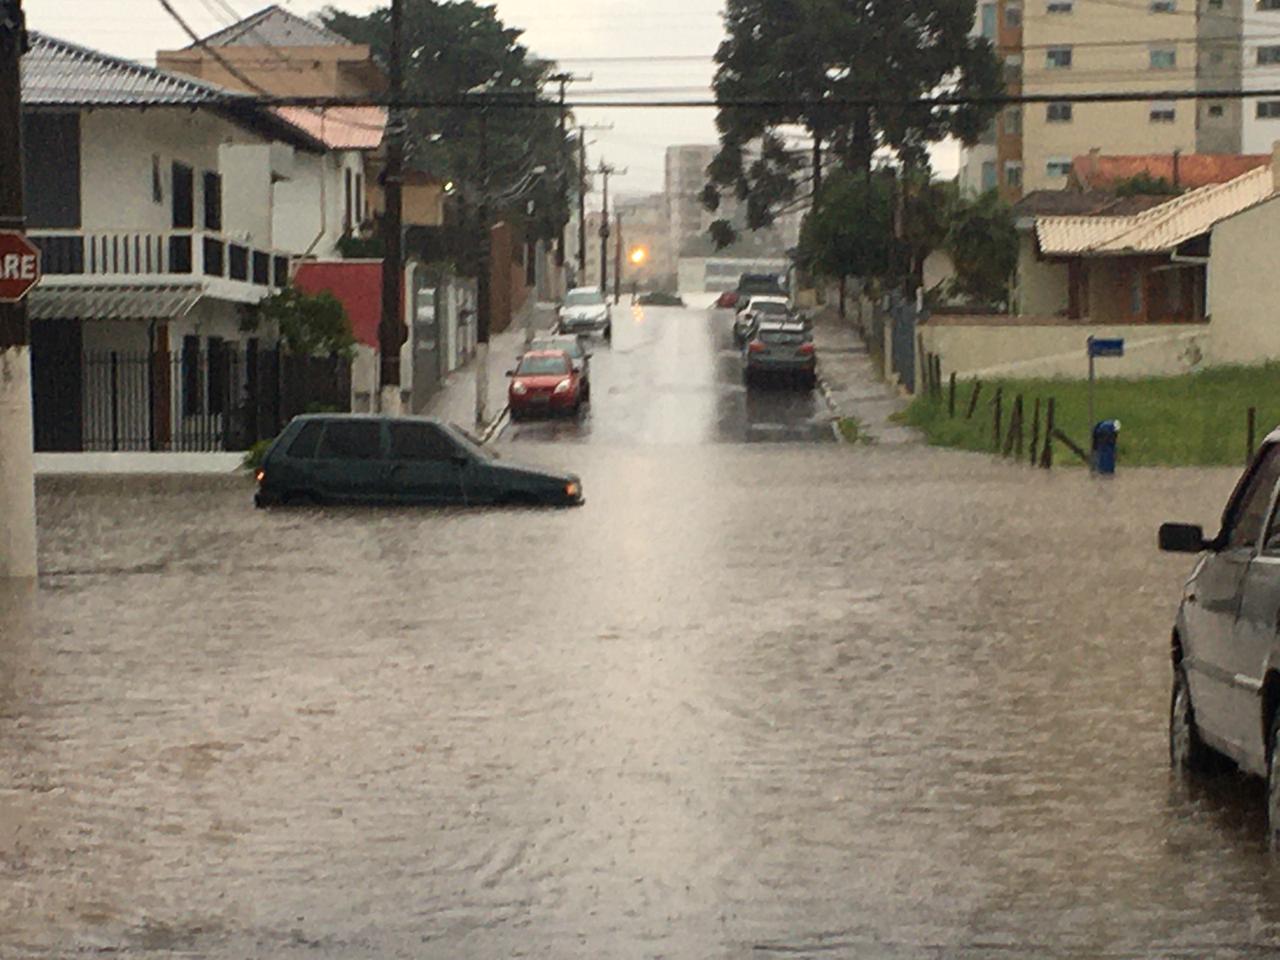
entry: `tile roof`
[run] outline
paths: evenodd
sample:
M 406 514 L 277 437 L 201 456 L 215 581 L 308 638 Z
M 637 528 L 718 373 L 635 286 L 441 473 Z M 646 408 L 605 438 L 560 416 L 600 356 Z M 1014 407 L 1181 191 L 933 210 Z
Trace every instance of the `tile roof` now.
M 266 46 L 287 47 L 350 46 L 351 41 L 319 24 L 292 13 L 276 5 L 272 5 L 205 38 L 200 45 L 219 47 L 244 46 Z
M 1276 195 L 1276 184 L 1269 166 L 1252 170 L 1226 183 L 1212 185 L 1193 190 L 1141 213 L 1118 217 L 1102 216 L 1049 216 L 1036 218 L 1036 235 L 1042 253 L 1052 256 L 1086 254 L 1095 256 L 1167 252 L 1186 240 L 1204 233 L 1219 221 L 1247 209 Z
M 195 79 L 145 66 L 32 31 L 31 50 L 21 60 L 22 102 L 29 106 L 108 106 L 211 105 L 228 104 L 241 98 L 240 94 Z
M 316 109 L 297 107 L 284 107 L 274 110 L 278 116 L 304 131 L 330 148 L 338 150 L 374 150 L 380 147 L 384 136 L 387 117 L 385 107 L 339 107 L 324 109 Z
M 1110 215 L 1115 216 L 1136 213 L 1166 202 L 1169 197 L 1144 195 L 1119 197 L 1112 193 L 1101 191 L 1079 191 L 1067 189 L 1030 191 L 1013 205 L 1014 218 L 1055 215 L 1062 216 L 1068 215 L 1089 216 Z
M 1119 182 L 1142 173 L 1174 183 L 1174 159 L 1171 153 L 1142 155 L 1110 155 L 1090 154 L 1074 157 L 1071 178 L 1085 190 L 1113 190 Z M 1183 154 L 1178 157 L 1178 184 L 1185 189 L 1195 189 L 1208 185 L 1230 181 L 1253 169 L 1269 164 L 1271 154 Z

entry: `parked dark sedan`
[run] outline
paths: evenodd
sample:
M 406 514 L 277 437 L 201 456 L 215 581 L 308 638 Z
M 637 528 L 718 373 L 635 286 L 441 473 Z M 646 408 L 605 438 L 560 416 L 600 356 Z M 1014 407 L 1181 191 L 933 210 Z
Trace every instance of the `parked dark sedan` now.
M 324 414 L 295 417 L 270 448 L 257 475 L 256 506 L 331 503 L 580 505 L 583 501 L 581 482 L 577 476 L 504 461 L 461 429 L 435 420 L 361 415 Z

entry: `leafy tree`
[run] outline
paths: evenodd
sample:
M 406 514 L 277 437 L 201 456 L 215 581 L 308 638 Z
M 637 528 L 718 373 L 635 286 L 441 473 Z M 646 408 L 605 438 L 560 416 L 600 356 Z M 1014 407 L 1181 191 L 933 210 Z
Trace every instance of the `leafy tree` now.
M 721 191 L 730 191 L 748 207 L 747 226 L 754 230 L 773 221 L 773 210 L 804 192 L 820 193 L 818 176 L 824 161 L 864 174 L 870 169 L 877 148 L 891 148 L 909 169 L 926 167 L 928 145 L 950 136 L 973 144 L 995 114 L 993 105 L 923 106 L 911 102 L 941 93 L 980 97 L 997 96 L 1003 88 L 999 63 L 988 40 L 970 37 L 976 0 L 729 0 L 724 15 L 728 35 L 717 51 L 714 87 L 720 106 L 717 117 L 721 148 L 708 170 L 713 189 L 703 199 L 714 210 Z M 806 158 L 787 148 L 784 133 L 799 128 L 816 141 L 812 154 Z M 807 165 L 811 190 L 805 190 L 800 170 Z M 755 102 L 749 106 L 734 105 L 739 99 Z
M 245 332 L 257 331 L 263 324 L 277 329 L 283 345 L 290 353 L 309 356 L 352 355 L 355 341 L 344 306 L 331 293 L 308 294 L 291 285 L 265 298 L 247 312 L 241 325 Z
M 877 279 L 890 286 L 906 283 L 909 288 L 919 284 L 925 259 L 945 242 L 954 199 L 954 185 L 930 181 L 928 171 L 904 170 L 884 166 L 868 176 L 839 170 L 832 174 L 823 190 L 822 203 L 815 207 L 802 228 L 800 251 L 801 266 L 812 273 L 829 277 L 853 276 Z
M 1007 306 L 1009 294 L 1009 281 L 1016 268 L 1018 255 L 1018 238 L 1011 208 L 992 190 L 974 199 L 958 202 L 946 238 L 946 247 L 953 261 L 956 276 L 952 281 L 952 292 L 977 303 Z
M 555 63 L 534 58 L 520 41 L 522 30 L 504 25 L 493 7 L 466 0 L 405 0 L 403 19 L 403 57 L 406 96 L 439 101 L 460 98 L 481 85 L 490 84 L 495 105 L 486 111 L 491 193 L 502 194 L 517 185 L 534 166 L 545 165 L 549 174 L 517 202 L 494 204 L 494 215 L 524 222 L 538 238 L 550 239 L 568 214 L 555 174 L 574 170 L 569 146 L 560 137 L 557 111 L 496 105 L 497 101 L 535 98 Z M 409 161 L 441 178 L 458 181 L 473 197 L 479 189 L 481 110 L 473 106 L 448 106 L 409 110 Z M 353 41 L 368 44 L 384 63 L 390 56 L 390 9 L 386 5 L 361 16 L 328 7 L 320 13 L 325 26 Z M 526 199 L 534 199 L 535 217 L 527 217 Z

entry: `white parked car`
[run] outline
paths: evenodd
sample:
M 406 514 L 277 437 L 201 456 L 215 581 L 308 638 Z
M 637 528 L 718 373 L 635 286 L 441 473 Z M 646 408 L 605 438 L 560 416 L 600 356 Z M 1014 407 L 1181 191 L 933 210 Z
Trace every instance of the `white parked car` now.
M 608 339 L 611 335 L 611 310 L 607 299 L 597 287 L 582 287 L 569 290 L 558 313 L 558 328 L 560 333 L 565 334 L 600 332 Z
M 784 321 L 791 317 L 792 312 L 788 300 L 785 296 L 771 295 L 753 295 L 737 312 L 734 322 L 734 332 L 735 342 L 741 345 L 747 338 L 758 320 L 765 319 Z

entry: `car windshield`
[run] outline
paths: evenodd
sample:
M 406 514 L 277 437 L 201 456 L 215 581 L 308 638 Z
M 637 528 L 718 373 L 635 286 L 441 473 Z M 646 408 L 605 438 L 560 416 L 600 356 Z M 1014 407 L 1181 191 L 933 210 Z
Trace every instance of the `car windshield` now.
M 583 356 L 584 352 L 580 342 L 575 339 L 546 339 L 533 341 L 530 345 L 530 351 L 549 350 L 561 350 L 575 358 Z
M 800 344 L 807 340 L 806 334 L 802 331 L 776 330 L 765 330 L 760 332 L 760 338 L 763 342 L 771 344 Z
M 598 290 L 574 290 L 567 293 L 564 306 L 571 307 L 596 306 L 605 304 L 603 296 Z
M 563 374 L 568 372 L 570 368 L 567 359 L 562 356 L 525 356 L 520 362 L 516 371 L 516 376 L 530 376 Z

